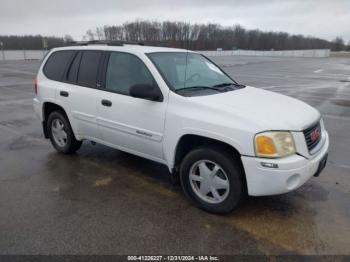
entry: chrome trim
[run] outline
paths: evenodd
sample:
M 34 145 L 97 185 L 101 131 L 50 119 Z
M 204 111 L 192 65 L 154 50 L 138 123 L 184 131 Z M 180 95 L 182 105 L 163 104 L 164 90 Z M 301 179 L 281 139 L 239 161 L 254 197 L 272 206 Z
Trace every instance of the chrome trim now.
M 322 137 L 318 144 L 310 151 L 309 152 L 309 153 L 311 156 L 315 154 L 320 151 L 325 143 L 326 139 L 325 138 L 324 130 L 322 130 Z M 306 143 L 306 140 L 305 141 Z

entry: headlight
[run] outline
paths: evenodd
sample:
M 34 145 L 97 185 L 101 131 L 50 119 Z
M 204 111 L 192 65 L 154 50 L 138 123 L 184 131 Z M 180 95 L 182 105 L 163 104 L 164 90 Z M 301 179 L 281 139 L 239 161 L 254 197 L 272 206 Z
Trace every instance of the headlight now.
M 255 136 L 255 151 L 257 156 L 262 157 L 274 158 L 287 156 L 295 153 L 296 151 L 294 141 L 292 136 L 290 132 L 278 132 L 273 131 L 271 132 L 266 132 L 260 133 Z

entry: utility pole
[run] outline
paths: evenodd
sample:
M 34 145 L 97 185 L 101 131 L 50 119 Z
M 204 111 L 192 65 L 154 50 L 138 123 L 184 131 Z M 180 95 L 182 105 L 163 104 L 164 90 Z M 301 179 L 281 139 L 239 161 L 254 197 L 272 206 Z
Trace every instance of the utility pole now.
M 0 42 L 0 44 L 2 55 L 2 60 L 5 61 L 5 55 L 3 47 L 4 46 L 3 42 Z
M 43 59 L 45 56 L 46 50 L 48 47 L 48 43 L 46 38 L 42 38 L 42 42 L 43 52 Z

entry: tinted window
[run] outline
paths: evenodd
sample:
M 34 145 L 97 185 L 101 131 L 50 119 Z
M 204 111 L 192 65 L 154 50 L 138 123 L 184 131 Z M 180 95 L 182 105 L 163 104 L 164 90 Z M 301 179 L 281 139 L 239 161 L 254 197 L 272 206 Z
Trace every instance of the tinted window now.
M 67 73 L 67 80 L 68 82 L 75 83 L 77 79 L 77 77 L 80 61 L 81 56 L 81 52 L 77 52 L 73 60 Z
M 81 85 L 95 88 L 96 87 L 96 83 L 99 65 L 99 63 L 101 56 L 102 52 L 100 51 L 84 51 L 81 59 L 80 66 L 78 74 L 78 80 L 77 82 Z
M 122 94 L 129 95 L 129 91 L 131 86 L 138 84 L 145 84 L 153 86 L 155 83 L 153 78 L 151 74 L 147 68 L 141 60 L 135 56 L 130 54 L 124 53 L 112 52 L 109 59 L 107 72 L 106 79 L 106 89 L 115 92 Z
M 74 51 L 70 50 L 71 51 L 58 51 L 53 53 L 48 59 L 44 67 L 43 73 L 44 71 L 45 76 L 52 80 L 61 81 L 62 77 L 63 77 L 64 71 L 67 66 Z

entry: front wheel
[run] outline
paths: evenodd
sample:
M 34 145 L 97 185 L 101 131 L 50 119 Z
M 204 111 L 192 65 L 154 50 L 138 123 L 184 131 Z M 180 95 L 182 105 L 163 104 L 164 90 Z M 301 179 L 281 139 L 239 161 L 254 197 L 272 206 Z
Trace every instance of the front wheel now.
M 77 140 L 76 139 L 73 132 L 69 122 L 66 116 L 60 111 L 55 111 L 50 114 L 48 118 L 47 124 L 47 128 L 51 142 L 55 149 L 59 152 L 65 154 L 71 154 L 77 151 L 81 146 L 82 142 Z
M 184 191 L 188 197 L 192 200 L 201 208 L 214 213 L 226 213 L 231 211 L 238 206 L 244 195 L 243 171 L 238 162 L 233 155 L 228 154 L 225 150 L 218 148 L 203 147 L 195 149 L 186 155 L 181 165 L 180 170 L 181 183 Z

